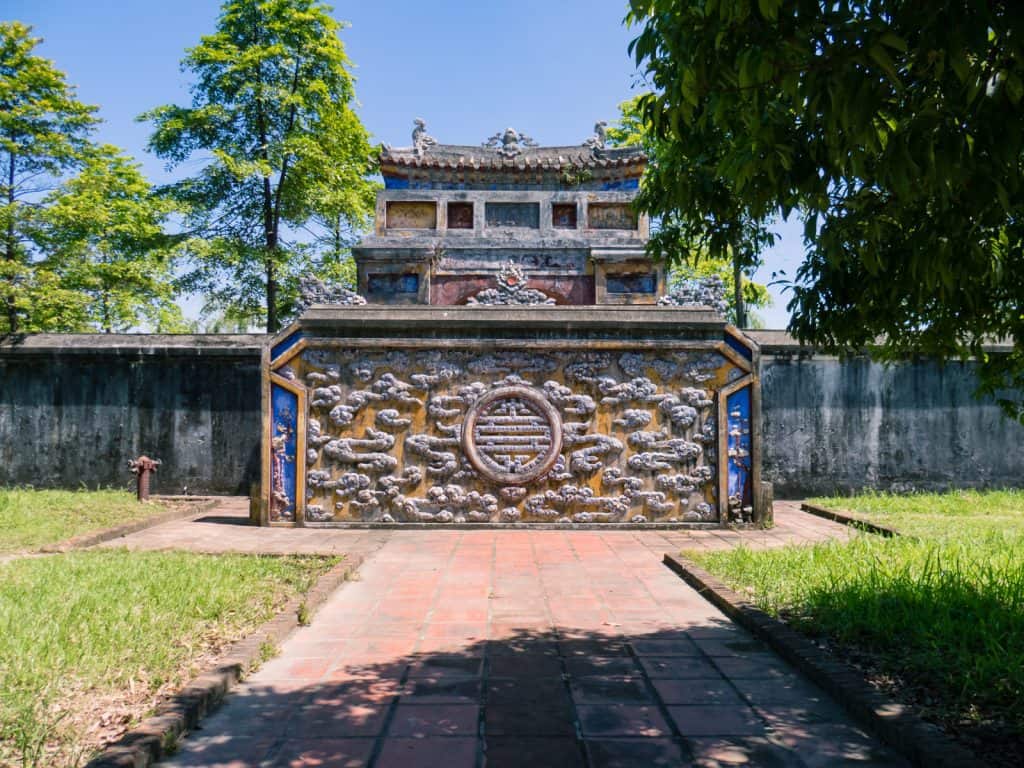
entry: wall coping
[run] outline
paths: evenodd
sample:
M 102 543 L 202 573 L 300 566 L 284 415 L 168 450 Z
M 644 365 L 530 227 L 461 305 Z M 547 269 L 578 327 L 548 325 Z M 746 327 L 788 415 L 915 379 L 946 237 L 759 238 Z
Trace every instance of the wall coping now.
M 259 355 L 267 336 L 261 334 L 42 334 L 0 335 L 0 357 L 20 355 L 97 355 L 152 356 L 250 357 Z
M 80 333 L 76 334 L 38 333 L 32 334 L 0 335 L 0 356 L 27 354 L 155 355 L 243 356 L 258 355 L 263 347 L 272 337 L 265 334 L 122 334 Z M 764 354 L 815 354 L 814 348 L 801 344 L 784 329 L 747 329 L 742 332 L 756 343 Z M 350 308 L 362 311 L 378 325 L 383 321 L 408 322 L 410 311 L 422 313 L 430 307 L 363 307 Z M 620 311 L 658 314 L 657 320 L 669 320 L 678 311 L 663 307 L 643 309 L 617 306 L 583 308 L 605 314 L 610 326 L 618 326 L 625 318 Z M 476 312 L 493 312 L 494 316 L 475 316 L 492 324 L 503 321 L 495 317 L 514 310 L 516 316 L 511 321 L 521 325 L 523 312 L 528 317 L 538 315 L 538 308 L 480 307 L 471 308 L 445 307 L 445 313 L 461 310 Z M 1014 347 L 1012 342 L 1005 341 L 984 346 L 987 351 L 1010 352 Z M 316 324 L 328 318 L 338 308 L 314 307 Z M 539 312 L 547 313 L 576 307 L 552 307 Z M 680 310 L 687 313 L 711 314 L 700 310 Z M 716 316 L 709 325 L 714 327 L 722 323 Z

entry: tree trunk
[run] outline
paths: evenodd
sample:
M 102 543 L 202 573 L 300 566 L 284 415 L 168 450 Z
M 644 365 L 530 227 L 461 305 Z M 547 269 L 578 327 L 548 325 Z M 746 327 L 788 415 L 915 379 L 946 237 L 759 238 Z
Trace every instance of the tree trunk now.
M 266 260 L 266 268 L 267 290 L 266 298 L 267 302 L 267 333 L 275 333 L 278 329 L 278 321 L 276 309 L 277 295 L 278 290 L 275 267 L 272 255 Z
M 6 237 L 5 260 L 12 262 L 16 260 L 16 242 L 14 212 L 15 192 L 15 170 L 16 162 L 14 153 L 9 151 L 9 163 L 6 194 L 6 201 L 9 209 L 9 213 L 6 231 Z M 6 308 L 10 334 L 17 333 L 19 329 L 18 316 L 15 300 L 13 284 L 5 297 Z
M 743 295 L 743 284 L 742 286 L 743 274 L 740 259 L 738 251 L 734 248 L 732 252 L 734 291 L 734 299 L 736 322 L 736 326 L 741 329 L 746 327 L 747 323 L 746 310 Z

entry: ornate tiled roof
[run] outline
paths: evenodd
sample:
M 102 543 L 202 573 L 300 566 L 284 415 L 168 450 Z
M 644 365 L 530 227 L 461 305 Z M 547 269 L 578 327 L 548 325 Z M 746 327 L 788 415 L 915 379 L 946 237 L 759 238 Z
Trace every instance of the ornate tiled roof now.
M 609 169 L 626 169 L 632 167 L 639 172 L 647 162 L 646 156 L 640 147 L 609 147 L 605 145 L 604 122 L 595 125 L 595 134 L 580 145 L 540 147 L 527 136 L 510 127 L 479 146 L 442 144 L 427 134 L 422 120 L 417 120 L 413 135 L 413 146 L 396 148 L 385 145 L 381 155 L 382 167 L 484 170 L 514 170 Z

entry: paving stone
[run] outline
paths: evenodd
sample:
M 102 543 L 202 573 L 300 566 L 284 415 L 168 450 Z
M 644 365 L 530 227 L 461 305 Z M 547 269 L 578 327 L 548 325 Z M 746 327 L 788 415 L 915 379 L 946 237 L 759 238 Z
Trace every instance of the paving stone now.
M 489 676 L 493 678 L 507 677 L 522 678 L 530 678 L 535 677 L 546 678 L 559 677 L 562 673 L 562 661 L 554 654 L 536 654 L 523 654 L 494 655 L 490 658 Z
M 433 654 L 425 657 L 409 665 L 408 677 L 413 678 L 421 678 L 455 680 L 471 678 L 479 678 L 482 674 L 483 663 L 481 658 L 473 657 L 457 654 Z
M 374 768 L 437 768 L 442 765 L 446 768 L 475 768 L 478 746 L 477 738 L 386 738 Z
M 818 687 L 794 672 L 784 677 L 775 677 L 766 679 L 734 678 L 731 682 L 741 695 L 754 705 L 815 706 L 832 704 L 832 700 Z
M 668 707 L 668 711 L 678 730 L 684 736 L 736 736 L 759 735 L 765 733 L 765 724 L 751 708 L 741 705 L 677 705 Z
M 728 738 L 690 738 L 683 741 L 691 754 L 694 768 L 729 768 L 735 766 L 746 768 L 807 768 L 795 752 L 764 737 L 730 737 Z
M 633 658 L 628 656 L 614 657 L 574 657 L 565 658 L 565 663 L 568 674 L 573 677 L 592 676 L 624 675 L 639 674 L 640 670 Z
M 620 739 L 586 740 L 585 744 L 591 768 L 677 768 L 687 763 L 680 744 L 669 739 L 653 738 L 628 738 Z
M 309 705 L 295 712 L 289 720 L 286 731 L 288 737 L 294 739 L 339 739 L 357 737 L 372 737 L 380 734 L 383 730 L 389 705 L 384 703 L 372 703 L 355 700 L 345 702 L 340 705 Z
M 574 700 L 579 704 L 630 703 L 655 704 L 654 700 L 643 678 L 639 676 L 591 676 L 571 679 L 570 686 Z
M 740 707 L 747 705 L 730 682 L 724 678 L 712 679 L 652 679 L 652 684 L 663 703 L 671 705 L 726 705 Z
M 451 679 L 415 678 L 409 680 L 403 688 L 401 693 L 403 701 L 409 703 L 437 704 L 456 703 L 478 703 L 481 697 L 482 681 L 478 679 Z
M 485 729 L 488 734 L 503 735 L 563 736 L 574 736 L 576 732 L 571 700 L 563 682 L 560 678 L 549 679 L 511 678 L 509 679 L 489 679 L 485 708 Z
M 396 708 L 388 730 L 389 737 L 402 737 L 421 738 L 433 736 L 472 736 L 477 733 L 479 709 L 478 705 L 452 704 L 412 704 L 401 701 Z
M 637 655 L 644 656 L 701 656 L 701 651 L 692 639 L 680 633 L 677 637 L 667 638 L 634 639 L 630 644 Z
M 640 658 L 640 663 L 645 673 L 652 679 L 666 678 L 671 679 L 722 679 L 722 674 L 708 660 L 698 657 L 663 657 L 645 656 Z
M 573 738 L 532 738 L 497 736 L 488 735 L 486 739 L 486 752 L 487 768 L 522 768 L 527 765 L 531 768 L 581 768 L 585 765 L 579 743 Z
M 627 737 L 641 737 L 672 736 L 669 727 L 656 707 L 651 705 L 619 704 L 603 704 L 599 705 L 577 705 L 577 711 L 584 737 L 622 736 Z
M 826 723 L 810 724 L 776 718 L 767 718 L 772 730 L 772 740 L 790 749 L 799 756 L 807 768 L 852 768 L 856 766 L 864 768 L 903 768 L 908 765 L 903 759 L 871 738 L 861 730 L 847 723 Z
M 294 740 L 287 741 L 279 748 L 274 764 L 275 768 L 298 768 L 332 766 L 348 768 L 363 768 L 369 765 L 374 745 L 374 739 L 327 739 L 314 741 Z

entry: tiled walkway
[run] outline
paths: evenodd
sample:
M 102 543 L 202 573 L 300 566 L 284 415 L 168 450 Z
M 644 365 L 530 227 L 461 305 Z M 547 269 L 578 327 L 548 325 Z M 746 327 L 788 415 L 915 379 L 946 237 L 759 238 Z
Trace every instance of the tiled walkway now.
M 296 632 L 283 646 L 281 655 L 254 674 L 200 730 L 184 740 L 172 766 L 337 766 L 347 768 L 456 768 L 734 765 L 806 768 L 842 766 L 895 766 L 904 764 L 852 725 L 835 704 L 723 616 L 659 562 L 672 534 L 657 546 L 630 532 L 484 531 L 402 531 L 388 534 L 360 570 L 360 579 L 337 590 L 308 626 Z

